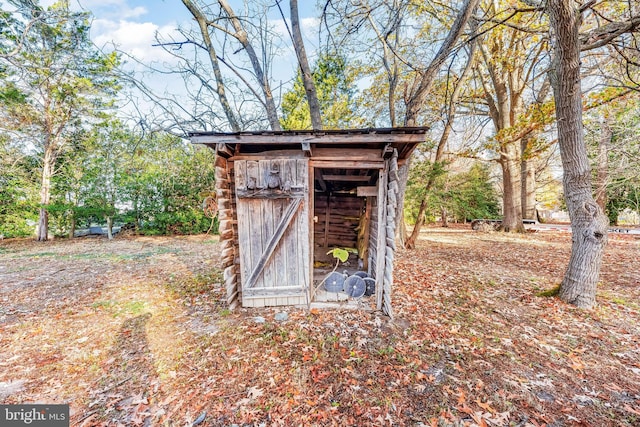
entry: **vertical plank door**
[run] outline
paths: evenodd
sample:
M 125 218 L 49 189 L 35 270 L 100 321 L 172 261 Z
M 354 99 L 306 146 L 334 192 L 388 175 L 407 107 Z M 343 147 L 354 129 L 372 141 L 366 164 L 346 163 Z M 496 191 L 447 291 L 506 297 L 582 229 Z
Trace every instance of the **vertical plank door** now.
M 310 269 L 308 159 L 264 159 L 262 160 L 239 160 L 235 162 L 236 173 L 235 178 L 237 205 L 238 233 L 243 307 L 254 307 L 307 304 L 309 299 Z

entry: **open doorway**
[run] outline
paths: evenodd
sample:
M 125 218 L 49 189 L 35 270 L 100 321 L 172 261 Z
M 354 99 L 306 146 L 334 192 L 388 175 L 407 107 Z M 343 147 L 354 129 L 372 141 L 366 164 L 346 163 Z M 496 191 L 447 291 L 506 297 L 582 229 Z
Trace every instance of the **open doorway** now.
M 371 295 L 375 283 L 363 282 L 348 278 L 356 274 L 364 279 L 370 277 L 368 256 L 372 219 L 379 176 L 379 169 L 354 169 L 314 168 L 313 233 L 313 280 L 314 286 L 313 301 L 318 303 L 354 303 L 361 302 L 362 297 Z M 345 262 L 339 261 L 329 252 L 337 248 L 345 250 L 350 254 Z M 360 295 L 360 289 L 352 290 L 346 289 L 349 283 L 355 283 L 359 287 L 364 283 L 370 287 L 365 290 L 366 295 Z

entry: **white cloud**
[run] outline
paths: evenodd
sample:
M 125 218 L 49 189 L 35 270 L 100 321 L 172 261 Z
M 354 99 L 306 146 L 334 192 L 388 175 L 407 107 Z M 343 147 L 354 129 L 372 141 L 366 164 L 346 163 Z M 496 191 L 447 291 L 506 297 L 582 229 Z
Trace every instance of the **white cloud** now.
M 300 19 L 300 26 L 303 37 L 306 41 L 317 36 L 317 32 L 320 25 L 320 18 L 309 17 Z M 290 43 L 290 37 L 283 19 L 273 19 L 269 21 L 275 32 L 279 34 L 283 39 Z M 285 23 L 291 28 L 290 20 L 288 18 Z
M 315 17 L 309 17 L 300 19 L 301 25 L 301 31 L 303 32 L 303 36 L 308 38 L 311 37 L 315 37 L 319 28 L 320 24 L 320 19 Z
M 130 55 L 143 62 L 148 63 L 158 61 L 167 61 L 172 62 L 174 58 L 159 47 L 152 46 L 157 43 L 156 36 L 157 32 L 165 37 L 176 32 L 176 25 L 169 25 L 159 26 L 150 22 L 136 22 L 124 20 L 114 21 L 99 19 L 94 22 L 92 27 L 94 43 L 99 47 L 104 49 L 109 50 L 112 46 Z

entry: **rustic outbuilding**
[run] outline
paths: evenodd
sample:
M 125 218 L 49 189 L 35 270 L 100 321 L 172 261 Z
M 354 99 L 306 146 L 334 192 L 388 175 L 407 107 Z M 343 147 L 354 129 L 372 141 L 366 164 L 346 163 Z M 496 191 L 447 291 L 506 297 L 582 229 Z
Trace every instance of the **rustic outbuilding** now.
M 223 268 L 228 303 L 231 308 L 291 305 L 347 305 L 352 301 L 342 293 L 327 292 L 322 282 L 338 263 L 326 253 L 335 248 L 347 248 L 352 254 L 347 262 L 338 264 L 337 272 L 350 274 L 360 269 L 375 281 L 374 293 L 366 299 L 368 306 L 392 316 L 391 293 L 393 282 L 394 240 L 398 201 L 398 166 L 407 160 L 416 146 L 425 140 L 426 128 L 387 128 L 379 129 L 305 131 L 271 131 L 224 133 L 191 133 L 191 142 L 207 145 L 216 151 L 216 187 Z

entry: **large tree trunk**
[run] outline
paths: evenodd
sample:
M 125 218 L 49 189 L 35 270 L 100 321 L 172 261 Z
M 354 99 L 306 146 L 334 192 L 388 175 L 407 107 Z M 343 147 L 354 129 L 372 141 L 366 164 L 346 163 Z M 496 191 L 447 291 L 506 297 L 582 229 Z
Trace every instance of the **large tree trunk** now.
M 493 52 L 499 50 L 500 46 L 496 44 L 491 46 L 481 45 L 482 58 L 490 76 L 491 85 L 481 76 L 482 83 L 489 111 L 496 133 L 497 150 L 499 155 L 498 162 L 501 167 L 503 191 L 503 218 L 500 230 L 507 232 L 523 232 L 522 215 L 520 157 L 521 144 L 520 140 L 500 134 L 504 130 L 511 128 L 523 110 L 522 93 L 523 85 L 516 89 L 514 82 L 521 83 L 515 74 L 508 69 L 503 68 L 495 61 Z
M 506 232 L 524 232 L 522 219 L 521 198 L 521 184 L 520 169 L 517 158 L 514 155 L 515 147 L 511 143 L 508 148 L 512 148 L 506 153 L 501 154 L 499 162 L 502 170 L 503 184 L 503 217 L 501 229 Z
M 37 241 L 48 241 L 48 214 L 47 207 L 50 203 L 51 191 L 51 180 L 53 173 L 55 162 L 55 154 L 50 144 L 46 144 L 43 159 L 43 167 L 41 179 L 40 202 L 39 218 L 37 232 Z
M 554 50 L 554 59 L 549 73 L 556 105 L 556 114 L 558 133 L 558 140 L 564 173 L 563 182 L 564 192 L 572 226 L 572 248 L 569 263 L 559 291 L 560 299 L 583 308 L 590 308 L 595 304 L 596 290 L 603 254 L 607 241 L 607 218 L 593 198 L 590 165 L 584 140 L 582 117 L 581 81 L 580 70 L 580 44 L 578 34 L 580 22 L 580 16 L 573 3 L 565 0 L 549 0 L 548 5 Z
M 531 137 L 526 137 L 521 140 L 521 189 L 522 215 L 523 219 L 536 219 L 536 185 L 535 164 L 532 157 L 528 154 Z
M 292 34 L 292 40 L 297 57 L 308 103 L 313 130 L 318 130 L 322 129 L 321 110 L 312 73 L 308 61 L 302 37 L 299 20 L 297 0 L 290 0 L 290 11 Z

